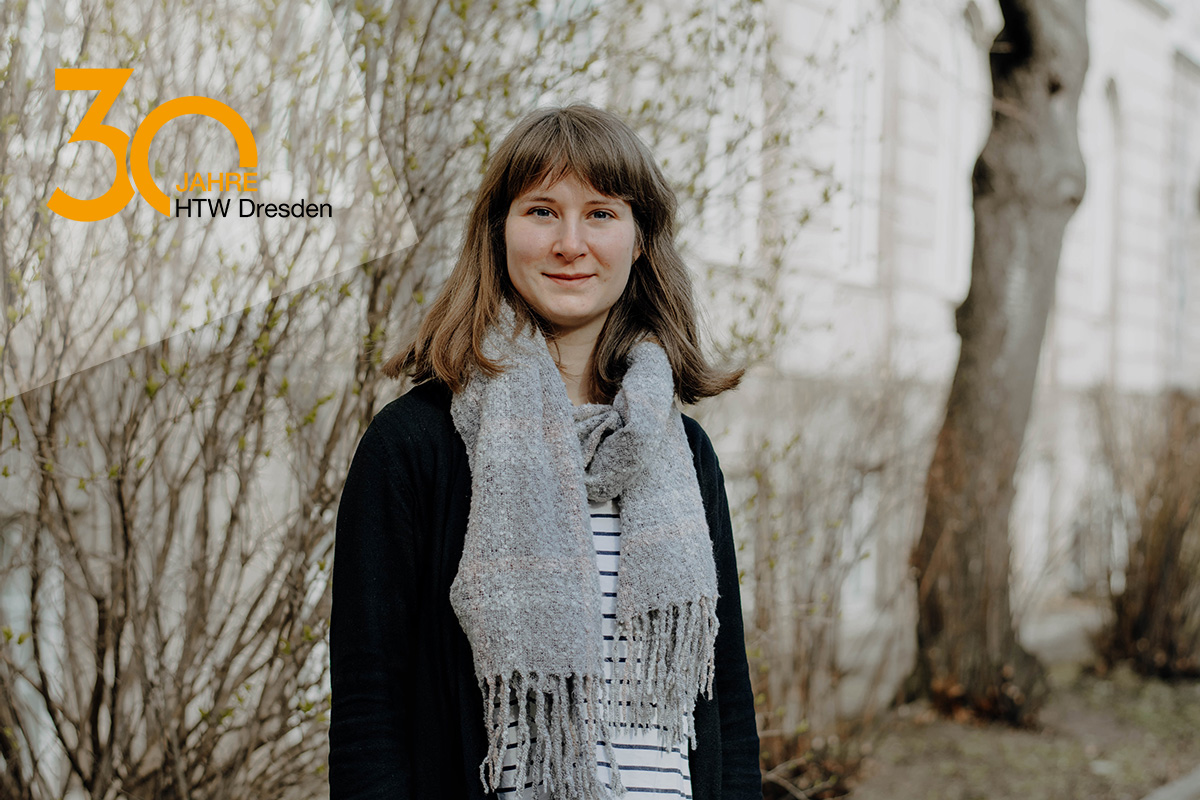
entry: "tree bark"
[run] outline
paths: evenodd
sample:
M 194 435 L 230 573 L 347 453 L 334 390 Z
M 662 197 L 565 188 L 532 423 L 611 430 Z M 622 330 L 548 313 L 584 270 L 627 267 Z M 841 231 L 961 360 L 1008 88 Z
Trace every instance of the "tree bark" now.
M 1043 668 L 1016 640 L 1009 603 L 1010 554 L 1009 525 L 1018 456 L 1028 420 L 1046 321 L 1054 298 L 1058 264 L 1065 227 L 1083 197 L 1085 172 L 1077 134 L 1078 104 L 1088 60 L 1084 0 L 1000 0 L 1005 23 L 990 52 L 994 99 L 992 129 L 972 174 L 975 236 L 970 290 L 955 315 L 962 346 L 927 481 L 923 529 L 911 560 L 918 583 L 918 661 L 913 683 L 945 713 L 963 713 L 1020 724 L 1031 723 L 1047 691 Z

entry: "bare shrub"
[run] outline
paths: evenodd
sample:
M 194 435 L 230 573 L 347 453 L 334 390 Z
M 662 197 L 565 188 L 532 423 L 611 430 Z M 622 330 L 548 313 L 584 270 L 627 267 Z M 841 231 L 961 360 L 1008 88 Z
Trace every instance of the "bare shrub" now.
M 832 797 L 844 794 L 872 740 L 874 715 L 891 704 L 911 667 L 914 643 L 911 587 L 906 580 L 905 555 L 912 540 L 920 505 L 922 460 L 928 456 L 934 403 L 931 386 L 895 381 L 764 381 L 751 383 L 762 395 L 740 405 L 756 420 L 755 429 L 743 434 L 747 445 L 742 467 L 728 466 L 737 528 L 747 534 L 742 558 L 745 602 L 752 608 L 747 627 L 747 644 L 759 718 L 766 789 L 770 796 Z
M 1124 567 L 1109 569 L 1110 616 L 1096 638 L 1096 648 L 1103 667 L 1127 660 L 1139 673 L 1167 678 L 1200 676 L 1200 398 L 1174 389 L 1163 396 L 1147 418 L 1130 422 L 1121 418 L 1129 406 L 1108 395 L 1098 395 L 1096 404 L 1103 461 L 1113 479 L 1108 513 L 1126 535 Z M 1149 428 L 1148 435 L 1134 433 L 1138 427 Z

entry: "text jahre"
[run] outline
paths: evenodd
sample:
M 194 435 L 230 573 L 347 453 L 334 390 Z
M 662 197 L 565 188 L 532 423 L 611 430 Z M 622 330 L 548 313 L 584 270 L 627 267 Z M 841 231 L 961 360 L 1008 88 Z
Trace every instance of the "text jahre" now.
M 179 191 L 185 192 L 194 191 L 257 191 L 257 181 L 258 177 L 256 172 L 238 173 L 234 172 L 212 173 L 197 173 L 185 173 L 184 179 L 174 187 Z

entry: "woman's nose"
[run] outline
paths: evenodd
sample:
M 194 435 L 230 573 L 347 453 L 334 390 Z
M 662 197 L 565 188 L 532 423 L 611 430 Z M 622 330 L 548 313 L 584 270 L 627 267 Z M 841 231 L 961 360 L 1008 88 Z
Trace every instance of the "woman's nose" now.
M 559 235 L 555 245 L 557 254 L 561 255 L 568 261 L 572 261 L 584 254 L 586 250 L 586 245 L 580 223 L 570 220 L 563 220 L 559 226 Z

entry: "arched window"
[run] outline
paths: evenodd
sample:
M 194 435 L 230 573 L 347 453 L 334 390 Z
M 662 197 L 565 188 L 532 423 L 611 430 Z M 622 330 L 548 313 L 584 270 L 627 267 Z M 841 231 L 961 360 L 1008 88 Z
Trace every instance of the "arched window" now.
M 975 163 L 988 136 L 992 98 L 987 54 L 994 34 L 978 5 L 972 0 L 963 8 L 962 19 L 954 29 L 950 47 L 941 48 L 948 98 L 941 104 L 940 123 L 940 148 L 948 161 L 938 193 L 936 259 L 944 271 L 936 277 L 943 295 L 957 302 L 965 296 L 970 283 L 973 241 L 973 222 L 971 176 Z
M 1118 319 L 1116 284 L 1118 279 L 1121 249 L 1121 224 L 1119 188 L 1123 166 L 1123 124 L 1118 90 L 1114 79 L 1110 78 L 1105 87 L 1106 113 L 1101 130 L 1100 151 L 1095 163 L 1093 182 L 1100 183 L 1095 188 L 1096 241 L 1101 242 L 1104 248 L 1096 262 L 1102 270 L 1095 283 L 1094 310 L 1106 320 L 1108 337 L 1108 381 L 1116 384 L 1118 357 L 1117 351 Z
M 1196 263 L 1200 253 L 1200 150 L 1195 141 L 1200 132 L 1200 116 L 1196 111 L 1200 96 L 1200 65 L 1182 52 L 1177 52 L 1174 62 L 1172 109 L 1170 188 L 1168 208 L 1170 227 L 1168 247 L 1169 271 L 1168 308 L 1168 373 L 1170 383 L 1184 389 L 1200 389 L 1200 357 L 1196 353 L 1200 340 L 1200 324 L 1195 320 L 1200 311 L 1200 268 Z

